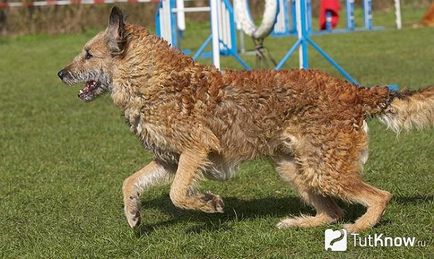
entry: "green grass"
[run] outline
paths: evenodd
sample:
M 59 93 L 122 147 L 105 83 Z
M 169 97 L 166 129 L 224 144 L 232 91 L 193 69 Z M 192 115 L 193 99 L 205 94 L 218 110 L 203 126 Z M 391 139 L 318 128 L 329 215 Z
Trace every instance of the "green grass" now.
M 223 195 L 227 211 L 219 216 L 178 210 L 173 207 L 168 196 L 168 186 L 151 189 L 142 196 L 142 226 L 138 234 L 130 230 L 123 216 L 121 186 L 123 179 L 150 161 L 150 156 L 129 131 L 119 111 L 107 96 L 88 104 L 81 102 L 76 96 L 78 89 L 64 87 L 56 77 L 56 72 L 76 54 L 92 33 L 76 35 L 54 36 L 30 36 L 0 39 L 0 257 L 10 258 L 137 257 L 209 257 L 213 258 L 270 257 L 312 257 L 316 258 L 349 257 L 434 258 L 434 190 L 434 130 L 427 130 L 396 136 L 376 121 L 370 122 L 370 158 L 364 174 L 369 183 L 391 192 L 395 195 L 379 225 L 364 234 L 383 233 L 389 236 L 414 236 L 428 243 L 426 247 L 402 248 L 362 248 L 349 246 L 349 251 L 341 253 L 325 252 L 323 246 L 323 236 L 325 228 L 277 230 L 274 225 L 285 216 L 312 212 L 287 185 L 280 181 L 267 160 L 248 162 L 242 166 L 238 176 L 224 183 L 208 181 L 202 184 L 202 189 Z M 315 37 L 315 41 L 320 45 L 360 82 L 366 85 L 395 83 L 414 89 L 434 83 L 434 34 L 432 29 L 405 29 Z M 206 35 L 205 25 L 192 24 L 185 47 L 196 47 Z M 276 58 L 282 57 L 289 47 L 291 39 L 268 39 L 266 43 Z M 311 66 L 337 74 L 315 52 L 311 51 Z M 364 212 L 363 208 L 355 205 L 344 205 L 348 212 L 345 221 L 352 221 Z M 224 58 L 225 67 L 239 67 L 232 59 Z M 296 68 L 296 56 L 286 66 Z M 337 229 L 340 224 L 330 226 Z

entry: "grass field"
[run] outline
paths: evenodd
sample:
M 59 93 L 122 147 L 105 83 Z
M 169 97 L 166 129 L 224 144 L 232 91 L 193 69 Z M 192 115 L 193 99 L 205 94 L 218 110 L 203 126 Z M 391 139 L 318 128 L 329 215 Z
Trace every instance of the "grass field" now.
M 27 36 L 15 38 L 0 38 L 0 257 L 8 258 L 139 257 L 167 257 L 254 258 L 263 257 L 366 258 L 379 257 L 402 258 L 434 258 L 434 129 L 395 136 L 376 121 L 370 121 L 370 158 L 364 174 L 368 182 L 394 194 L 388 210 L 379 225 L 361 236 L 383 233 L 388 236 L 410 236 L 426 242 L 426 247 L 365 248 L 349 246 L 347 253 L 324 252 L 324 230 L 328 227 L 339 228 L 341 224 L 310 229 L 277 230 L 274 226 L 282 217 L 312 212 L 285 183 L 281 182 L 267 160 L 244 163 L 237 177 L 224 183 L 210 181 L 203 183 L 202 188 L 223 196 L 227 211 L 219 216 L 178 210 L 172 205 L 168 196 L 168 186 L 151 189 L 142 196 L 142 226 L 137 233 L 130 230 L 123 216 L 121 187 L 123 179 L 148 162 L 151 158 L 128 129 L 119 111 L 106 96 L 86 105 L 76 97 L 78 89 L 63 87 L 55 73 L 74 56 L 93 33 L 76 35 L 52 36 Z M 395 83 L 413 89 L 434 83 L 434 29 L 405 29 L 314 37 L 315 41 L 319 44 L 357 79 L 364 85 Z M 194 24 L 184 46 L 195 48 L 206 35 L 205 25 Z M 266 43 L 276 58 L 282 57 L 293 39 L 270 39 Z M 345 221 L 352 221 L 365 211 L 361 206 L 343 205 L 347 211 Z M 336 74 L 317 54 L 312 51 L 311 66 Z M 224 59 L 225 67 L 239 67 L 231 59 Z M 393 16 L 385 14 L 384 22 L 391 25 Z M 408 13 L 412 17 L 420 17 L 422 10 Z M 296 67 L 295 56 L 286 67 Z M 253 57 L 245 57 L 252 64 Z

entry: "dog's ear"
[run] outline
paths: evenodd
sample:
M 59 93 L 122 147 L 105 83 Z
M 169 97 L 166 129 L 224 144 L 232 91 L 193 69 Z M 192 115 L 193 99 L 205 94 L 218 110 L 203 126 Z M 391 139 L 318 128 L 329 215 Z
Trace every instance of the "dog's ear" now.
M 124 49 L 126 41 L 125 30 L 125 26 L 124 17 L 122 11 L 118 7 L 114 6 L 111 11 L 108 26 L 106 30 L 106 34 L 108 47 L 113 55 L 117 55 L 122 53 Z

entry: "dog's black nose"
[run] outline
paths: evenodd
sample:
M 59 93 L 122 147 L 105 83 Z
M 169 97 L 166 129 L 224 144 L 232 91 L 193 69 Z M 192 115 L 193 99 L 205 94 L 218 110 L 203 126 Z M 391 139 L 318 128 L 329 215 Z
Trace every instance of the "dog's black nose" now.
M 65 77 L 67 73 L 67 71 L 63 69 L 61 70 L 57 73 L 57 74 L 60 79 L 63 80 L 64 76 Z

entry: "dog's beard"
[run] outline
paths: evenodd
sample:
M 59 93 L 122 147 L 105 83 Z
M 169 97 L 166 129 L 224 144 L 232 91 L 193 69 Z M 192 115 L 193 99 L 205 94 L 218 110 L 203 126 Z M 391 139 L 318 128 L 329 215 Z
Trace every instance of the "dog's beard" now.
M 98 96 L 109 90 L 109 81 L 107 77 L 100 73 L 92 72 L 93 73 L 81 74 L 72 74 L 68 77 L 63 80 L 67 85 L 73 85 L 84 82 L 84 87 L 79 91 L 78 96 L 81 100 L 88 102 L 93 100 Z

